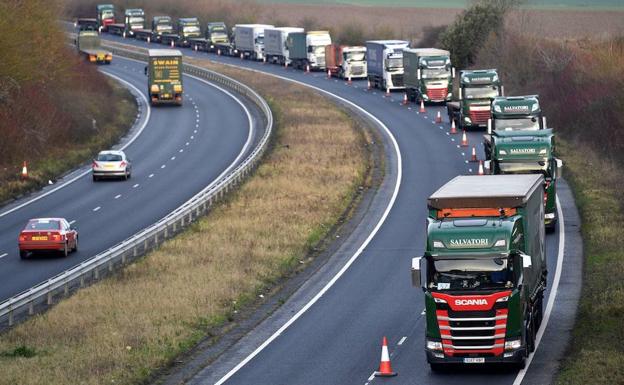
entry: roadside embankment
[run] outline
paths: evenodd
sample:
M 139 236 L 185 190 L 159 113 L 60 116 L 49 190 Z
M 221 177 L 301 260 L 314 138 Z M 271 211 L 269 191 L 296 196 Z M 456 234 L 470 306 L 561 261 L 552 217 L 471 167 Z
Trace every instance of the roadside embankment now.
M 159 369 L 168 366 L 181 354 L 237 317 L 238 313 L 255 305 L 260 295 L 265 296 L 286 277 L 301 269 L 315 254 L 315 248 L 347 214 L 358 194 L 367 185 L 371 160 L 367 144 L 370 140 L 366 131 L 328 100 L 306 89 L 260 74 L 218 66 L 211 66 L 247 84 L 260 92 L 270 103 L 276 119 L 276 132 L 270 152 L 252 177 L 215 209 L 184 233 L 164 243 L 161 248 L 109 278 L 77 293 L 45 313 L 31 318 L 0 337 L 0 384 L 82 383 L 87 384 L 142 383 Z

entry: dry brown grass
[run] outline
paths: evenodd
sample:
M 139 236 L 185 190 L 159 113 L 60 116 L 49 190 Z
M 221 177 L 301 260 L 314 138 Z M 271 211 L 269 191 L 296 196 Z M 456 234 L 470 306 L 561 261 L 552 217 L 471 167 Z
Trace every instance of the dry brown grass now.
M 44 314 L 19 325 L 0 338 L 0 384 L 92 384 L 137 383 L 147 378 L 154 369 L 167 365 L 177 354 L 193 345 L 213 327 L 225 321 L 240 307 L 252 301 L 258 293 L 292 270 L 337 220 L 349 204 L 365 173 L 367 162 L 360 131 L 349 117 L 325 99 L 299 86 L 284 83 L 262 75 L 218 67 L 260 91 L 275 108 L 279 128 L 273 149 L 253 177 L 226 201 L 182 235 L 166 243 L 159 249 L 111 278 L 79 292 Z

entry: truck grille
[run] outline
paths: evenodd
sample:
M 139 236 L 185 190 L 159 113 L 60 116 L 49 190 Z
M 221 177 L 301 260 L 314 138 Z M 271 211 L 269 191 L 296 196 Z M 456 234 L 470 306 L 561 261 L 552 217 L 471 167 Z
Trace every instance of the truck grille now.
M 445 101 L 448 93 L 448 89 L 446 88 L 427 88 L 427 94 L 429 98 L 430 101 L 435 101 L 437 102 L 441 101 Z
M 352 75 L 358 76 L 359 75 L 363 75 L 364 73 L 364 67 L 362 66 L 353 66 L 352 65 L 351 70 Z
M 503 353 L 505 340 L 507 317 L 507 309 L 494 309 L 487 311 L 467 311 L 457 312 L 447 308 L 437 310 L 436 313 L 441 335 L 444 353 L 450 356 L 460 357 L 477 354 L 481 356 L 486 355 L 499 355 Z
M 403 74 L 393 74 L 392 76 L 391 74 L 391 79 L 394 86 L 395 87 L 404 87 L 404 83 Z
M 475 125 L 486 125 L 488 120 L 490 117 L 490 107 L 487 106 L 481 107 L 474 106 L 476 107 L 470 107 L 469 113 L 471 121 Z

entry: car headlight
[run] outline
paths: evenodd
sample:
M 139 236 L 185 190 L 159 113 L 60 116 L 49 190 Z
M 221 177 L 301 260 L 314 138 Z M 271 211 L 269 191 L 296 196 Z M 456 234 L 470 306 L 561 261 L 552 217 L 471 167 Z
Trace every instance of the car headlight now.
M 440 342 L 427 340 L 426 344 L 426 348 L 429 350 L 442 350 L 442 343 Z
M 519 338 L 511 340 L 508 341 L 505 341 L 505 347 L 504 345 L 505 350 L 512 350 L 519 349 L 522 345 L 521 339 Z

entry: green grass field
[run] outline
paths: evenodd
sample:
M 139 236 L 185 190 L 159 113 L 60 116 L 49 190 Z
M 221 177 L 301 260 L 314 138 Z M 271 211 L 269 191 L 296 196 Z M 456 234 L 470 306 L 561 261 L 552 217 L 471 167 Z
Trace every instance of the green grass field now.
M 468 4 L 468 0 L 373 0 L 259 0 L 260 2 L 271 3 L 283 3 L 313 5 L 331 4 L 332 5 L 342 4 L 347 5 L 372 6 L 384 6 L 434 8 L 464 8 Z M 582 9 L 593 10 L 616 9 L 624 10 L 624 2 L 621 0 L 528 0 L 528 7 L 532 8 L 547 9 Z

